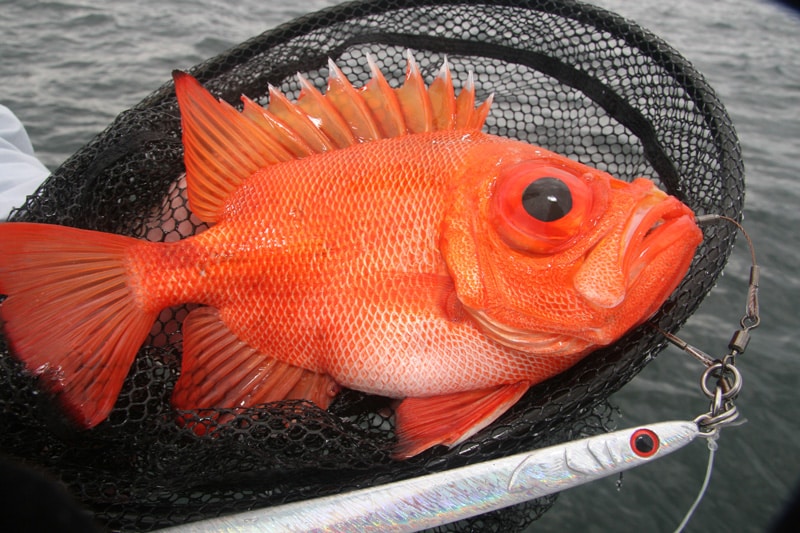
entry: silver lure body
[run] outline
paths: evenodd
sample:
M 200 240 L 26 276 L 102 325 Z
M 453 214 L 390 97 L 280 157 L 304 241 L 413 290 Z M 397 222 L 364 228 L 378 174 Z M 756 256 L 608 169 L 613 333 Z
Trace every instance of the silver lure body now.
M 525 453 L 369 488 L 187 524 L 170 530 L 185 532 L 235 531 L 292 532 L 410 532 L 446 524 L 561 491 L 635 467 L 668 454 L 686 445 L 699 435 L 697 424 L 687 421 L 670 421 L 599 435 Z

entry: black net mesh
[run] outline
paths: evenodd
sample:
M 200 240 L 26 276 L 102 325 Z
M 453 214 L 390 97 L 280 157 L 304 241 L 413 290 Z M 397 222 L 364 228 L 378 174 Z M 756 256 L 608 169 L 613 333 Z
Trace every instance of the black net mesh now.
M 405 49 L 411 49 L 429 83 L 447 55 L 456 85 L 474 71 L 478 101 L 494 91 L 495 101 L 486 124 L 487 132 L 522 139 L 600 168 L 623 180 L 648 175 L 700 214 L 717 213 L 740 219 L 744 195 L 743 170 L 737 138 L 724 108 L 712 90 L 686 60 L 652 34 L 609 12 L 571 1 L 356 1 L 310 15 L 260 35 L 190 71 L 213 93 L 237 105 L 242 93 L 264 103 L 269 83 L 295 98 L 298 92 L 295 72 L 302 72 L 319 88 L 325 87 L 327 58 L 332 57 L 356 86 L 370 78 L 365 53 L 378 57 L 389 82 L 397 86 L 404 79 Z M 184 307 L 164 311 L 137 359 L 110 419 L 88 432 L 72 429 L 0 342 L 0 454 L 44 470 L 61 480 L 98 521 L 111 529 L 146 530 L 388 482 L 555 443 L 602 430 L 611 415 L 605 401 L 664 347 L 664 340 L 649 327 L 639 327 L 611 347 L 597 351 L 569 371 L 535 387 L 499 421 L 454 449 L 436 448 L 404 462 L 388 457 L 393 437 L 391 407 L 387 400 L 346 390 L 326 412 L 302 402 L 281 402 L 234 413 L 234 420 L 212 430 L 213 436 L 200 437 L 176 424 L 168 400 L 180 366 L 180 323 L 188 308 Z M 102 133 L 57 169 L 33 198 L 12 215 L 12 220 L 45 222 L 126 234 L 159 241 L 181 239 L 202 229 L 185 200 L 179 114 L 171 82 L 120 116 Z M 664 330 L 674 331 L 692 314 L 720 274 L 734 241 L 729 225 L 704 228 L 706 237 L 685 280 L 654 319 Z M 552 505 L 551 497 L 450 526 L 448 530 L 505 531 L 522 529 Z

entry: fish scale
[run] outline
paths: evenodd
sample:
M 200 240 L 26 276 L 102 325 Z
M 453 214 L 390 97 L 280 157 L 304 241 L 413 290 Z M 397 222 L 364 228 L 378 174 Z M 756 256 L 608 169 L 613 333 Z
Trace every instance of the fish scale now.
M 190 75 L 175 72 L 176 93 L 181 111 L 190 209 L 210 229 L 173 243 L 157 243 L 63 227 L 18 223 L 0 224 L 0 292 L 8 295 L 0 310 L 14 354 L 56 394 L 76 423 L 90 428 L 107 417 L 131 363 L 161 308 L 184 303 L 203 304 L 184 320 L 182 366 L 171 402 L 180 410 L 248 407 L 283 399 L 307 399 L 325 409 L 343 386 L 396 399 L 397 458 L 412 456 L 436 444 L 455 445 L 498 418 L 534 384 L 564 371 L 596 347 L 609 344 L 653 314 L 681 280 L 702 237 L 690 209 L 643 178 L 628 183 L 539 147 L 479 132 L 492 100 L 475 107 L 472 81 L 456 97 L 446 63 L 428 88 L 411 56 L 405 84 L 392 90 L 371 58 L 372 80 L 357 90 L 331 62 L 328 89 L 324 95 L 303 79 L 297 104 L 272 89 L 267 109 L 245 98 L 243 113 L 214 98 Z M 555 182 L 568 203 L 557 206 L 558 216 L 541 218 L 559 199 L 545 191 Z

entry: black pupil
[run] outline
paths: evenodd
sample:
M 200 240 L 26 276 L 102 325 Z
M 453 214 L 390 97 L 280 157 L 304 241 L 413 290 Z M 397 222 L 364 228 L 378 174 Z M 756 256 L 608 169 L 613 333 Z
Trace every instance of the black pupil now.
M 559 219 L 566 215 L 572 209 L 572 198 L 569 188 L 562 180 L 551 177 L 543 177 L 529 184 L 522 195 L 522 203 L 525 210 L 532 217 L 543 222 L 551 222 Z
M 637 451 L 645 454 L 650 452 L 655 448 L 655 444 L 651 436 L 646 434 L 642 434 L 637 437 L 634 442 Z

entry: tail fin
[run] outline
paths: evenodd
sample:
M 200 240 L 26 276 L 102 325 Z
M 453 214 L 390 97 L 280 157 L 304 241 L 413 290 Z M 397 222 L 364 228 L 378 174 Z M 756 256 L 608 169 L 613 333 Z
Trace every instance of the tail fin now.
M 56 394 L 70 417 L 83 427 L 90 428 L 104 420 L 111 411 L 134 358 L 156 318 L 155 313 L 140 310 L 128 281 L 124 262 L 126 250 L 140 241 L 129 237 L 44 224 L 0 223 L 0 294 L 8 295 L 0 306 L 0 317 L 13 354 L 22 361 L 30 372 L 40 377 L 44 387 Z

